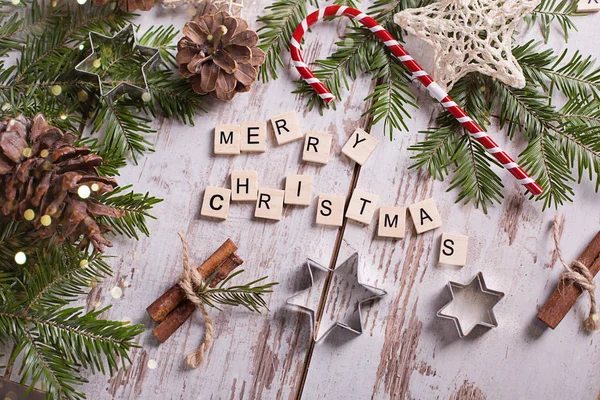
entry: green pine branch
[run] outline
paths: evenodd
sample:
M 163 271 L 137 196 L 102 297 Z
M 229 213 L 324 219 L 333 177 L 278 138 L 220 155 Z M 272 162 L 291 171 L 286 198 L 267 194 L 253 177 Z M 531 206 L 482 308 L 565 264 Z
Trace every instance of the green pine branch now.
M 492 97 L 495 105 L 499 108 L 499 112 L 500 128 L 506 127 L 508 136 L 513 138 L 517 130 L 523 132 L 529 137 L 534 139 L 541 130 L 547 129 L 547 126 L 557 120 L 558 114 L 553 106 L 548 104 L 548 96 L 530 87 L 526 87 L 522 89 L 515 88 L 494 79 L 491 83 Z
M 447 176 L 449 167 L 453 166 L 454 176 L 451 181 L 448 191 L 455 188 L 459 189 L 457 200 L 467 203 L 472 201 L 486 213 L 489 205 L 500 202 L 503 197 L 501 191 L 503 187 L 501 180 L 493 168 L 499 166 L 498 162 L 486 152 L 484 148 L 475 140 L 471 138 L 458 121 L 448 111 L 443 111 L 437 119 L 437 127 L 425 132 L 426 138 L 408 149 L 417 152 L 411 158 L 416 161 L 411 168 L 425 168 L 433 178 L 443 179 Z M 482 127 L 489 125 L 492 106 L 488 80 L 479 74 L 472 73 L 458 81 L 450 92 L 450 96 Z
M 137 157 L 147 152 L 153 151 L 153 145 L 145 136 L 156 132 L 150 126 L 151 120 L 143 116 L 133 113 L 130 108 L 119 106 L 119 100 L 114 102 L 107 100 L 101 100 L 91 118 L 92 134 L 100 132 L 104 132 L 100 141 L 100 147 L 102 154 L 107 155 L 109 159 L 123 160 L 130 155 L 134 163 L 137 163 Z
M 441 181 L 445 179 L 449 173 L 448 168 L 451 162 L 454 152 L 457 147 L 457 142 L 460 137 L 456 128 L 450 125 L 442 125 L 422 132 L 426 137 L 408 149 L 416 153 L 410 156 L 414 161 L 410 168 L 417 168 L 426 170 L 430 176 Z
M 501 179 L 492 168 L 492 166 L 500 167 L 500 164 L 488 153 L 485 148 L 469 135 L 465 133 L 456 142 L 451 161 L 455 166 L 454 176 L 447 191 L 449 191 L 455 188 L 460 188 L 456 202 L 462 201 L 466 204 L 472 201 L 486 213 L 488 205 L 495 203 L 500 203 L 503 197 L 501 191 L 503 187 Z
M 206 304 L 217 309 L 217 304 L 236 306 L 242 306 L 251 311 L 260 312 L 262 308 L 269 310 L 263 296 L 273 292 L 273 287 L 279 283 L 275 282 L 263 283 L 269 277 L 263 277 L 242 285 L 237 285 L 227 286 L 232 279 L 245 272 L 242 270 L 232 273 L 217 286 L 213 288 L 209 285 L 219 271 L 217 270 L 206 280 L 205 284 L 198 288 L 197 293 L 199 298 Z
M 265 8 L 270 13 L 258 18 L 258 22 L 263 24 L 258 31 L 260 38 L 260 42 L 259 47 L 266 53 L 264 62 L 259 71 L 259 77 L 264 83 L 270 79 L 278 79 L 277 71 L 279 67 L 283 67 L 284 63 L 281 54 L 284 49 L 288 50 L 291 37 L 294 31 L 307 14 L 307 2 L 318 8 L 318 0 L 279 0 L 270 5 Z
M 125 193 L 131 186 L 128 186 L 120 187 L 109 193 L 102 195 L 99 199 L 100 202 L 113 208 L 124 211 L 124 216 L 119 218 L 109 217 L 104 217 L 100 218 L 100 222 L 112 227 L 116 233 L 125 235 L 131 238 L 139 239 L 137 232 L 140 232 L 149 237 L 149 231 L 146 224 L 146 218 L 156 219 L 149 212 L 154 206 L 163 200 L 150 196 L 149 193 L 144 194 L 136 193 L 132 191 Z
M 600 67 L 596 67 L 596 60 L 590 56 L 584 56 L 576 50 L 570 58 L 566 49 L 557 57 L 550 49 L 539 51 L 539 44 L 531 41 L 524 45 L 516 47 L 513 52 L 527 77 L 539 86 L 551 98 L 554 88 L 560 91 L 570 101 L 581 101 L 586 99 L 591 95 L 600 95 Z
M 14 257 L 16 253 L 31 246 L 37 246 L 39 243 L 31 237 L 30 232 L 26 229 L 25 225 L 17 222 L 7 217 L 0 217 L 0 273 L 9 271 L 13 271 L 16 267 L 14 261 Z
M 543 0 L 529 16 L 532 22 L 539 22 L 540 29 L 545 42 L 547 43 L 554 24 L 558 24 L 558 26 L 562 32 L 565 41 L 568 41 L 569 30 L 577 30 L 572 18 L 583 15 L 577 12 L 577 1 L 567 0 Z
M 561 122 L 559 132 L 563 134 L 561 136 L 561 148 L 564 156 L 568 161 L 568 165 L 570 169 L 577 168 L 578 176 L 578 184 L 587 175 L 588 179 L 595 182 L 595 190 L 598 191 L 600 187 L 600 100 L 596 97 L 591 97 L 582 102 L 568 102 L 561 110 Z
M 67 303 L 85 293 L 91 281 L 97 281 L 110 274 L 110 269 L 99 254 L 89 254 L 79 250 L 71 244 L 65 244 L 47 251 L 38 251 L 29 255 L 26 267 L 20 274 L 0 274 L 0 342 L 6 345 L 13 343 L 15 347 L 8 365 L 16 363 L 19 356 L 25 357 L 19 369 L 22 384 L 32 387 L 38 381 L 49 398 L 81 399 L 86 397 L 75 388 L 86 381 L 81 374 L 80 368 L 112 373 L 129 362 L 128 351 L 136 345 L 134 338 L 144 330 L 143 326 L 103 320 L 98 317 L 105 309 L 86 313 L 80 308 L 66 308 Z
M 175 66 L 177 65 L 173 51 L 177 48 L 173 43 L 179 32 L 172 26 L 165 27 L 161 25 L 159 26 L 155 26 L 149 29 L 140 35 L 138 26 L 137 32 L 138 38 L 138 44 L 148 47 L 159 49 L 159 53 L 162 61 L 165 65 Z
M 316 77 L 320 79 L 331 91 L 334 96 L 338 99 L 342 98 L 342 89 L 349 89 L 349 83 L 350 79 L 355 80 L 359 73 L 364 71 L 368 65 L 369 53 L 373 53 L 372 49 L 376 41 L 371 35 L 365 35 L 364 29 L 357 27 L 351 27 L 343 40 L 336 43 L 337 48 L 327 59 L 315 61 L 317 68 L 313 71 Z M 327 107 L 312 87 L 302 80 L 295 81 L 299 88 L 293 92 L 307 98 L 307 105 L 310 111 L 317 105 L 320 113 Z M 335 109 L 335 101 L 331 106 Z
M 381 48 L 377 53 L 376 57 L 382 59 L 369 64 L 375 68 L 373 78 L 376 83 L 372 93 L 364 99 L 369 105 L 369 107 L 362 116 L 370 116 L 370 125 L 372 126 L 383 121 L 384 129 L 392 141 L 394 130 L 408 130 L 405 120 L 411 116 L 407 107 L 410 106 L 412 110 L 418 108 L 414 95 L 409 91 L 410 79 L 403 65 L 395 56 Z M 382 65 L 378 69 L 376 65 Z

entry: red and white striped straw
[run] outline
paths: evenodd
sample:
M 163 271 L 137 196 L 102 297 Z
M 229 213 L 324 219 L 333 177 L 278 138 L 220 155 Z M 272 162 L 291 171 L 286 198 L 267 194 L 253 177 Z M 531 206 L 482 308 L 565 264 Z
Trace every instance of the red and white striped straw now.
M 469 133 L 475 139 L 485 147 L 490 154 L 494 157 L 530 192 L 535 195 L 541 194 L 544 189 L 537 183 L 505 152 L 501 149 L 479 125 L 469 117 L 431 77 L 382 26 L 366 14 L 354 8 L 343 6 L 329 6 L 313 12 L 306 17 L 294 31 L 291 41 L 290 50 L 293 63 L 302 77 L 317 93 L 327 105 L 334 100 L 334 96 L 329 90 L 312 72 L 304 61 L 300 51 L 300 43 L 307 29 L 321 19 L 344 15 L 359 22 L 375 34 L 404 65 L 411 71 L 413 76 L 419 80 L 429 92 L 431 96 L 438 100 L 444 108 L 448 110 Z

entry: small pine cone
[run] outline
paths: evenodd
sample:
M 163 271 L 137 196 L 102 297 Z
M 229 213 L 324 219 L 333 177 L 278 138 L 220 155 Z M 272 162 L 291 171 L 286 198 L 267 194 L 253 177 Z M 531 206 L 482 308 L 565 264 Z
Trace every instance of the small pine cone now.
M 102 157 L 92 153 L 88 147 L 74 147 L 76 136 L 69 132 L 63 132 L 57 128 L 49 125 L 42 114 L 37 114 L 33 119 L 20 116 L 0 122 L 0 216 L 9 216 L 18 221 L 26 220 L 31 222 L 36 233 L 42 238 L 55 237 L 60 243 L 68 238 L 74 242 L 81 238 L 81 247 L 91 243 L 97 251 L 103 251 L 104 247 L 113 245 L 102 236 L 111 228 L 99 222 L 97 218 L 104 216 L 117 218 L 123 216 L 123 211 L 106 206 L 88 194 L 92 192 L 96 195 L 112 191 L 118 184 L 113 178 L 99 177 L 95 167 L 102 165 Z
M 147 11 L 153 8 L 154 4 L 155 4 L 155 0 L 117 0 L 117 3 L 122 10 L 128 12 L 135 12 L 136 10 Z M 104 5 L 108 3 L 113 0 L 94 0 L 94 4 L 99 6 Z
M 208 94 L 222 101 L 231 101 L 236 93 L 248 91 L 257 78 L 259 68 L 265 60 L 265 54 L 258 46 L 258 36 L 255 31 L 249 29 L 246 21 L 240 18 L 233 17 L 224 10 L 218 10 L 212 4 L 205 2 L 200 5 L 200 11 L 194 20 L 186 23 L 182 31 L 185 36 L 178 42 L 178 52 L 176 58 L 182 76 L 190 78 L 193 90 L 197 93 L 203 95 Z

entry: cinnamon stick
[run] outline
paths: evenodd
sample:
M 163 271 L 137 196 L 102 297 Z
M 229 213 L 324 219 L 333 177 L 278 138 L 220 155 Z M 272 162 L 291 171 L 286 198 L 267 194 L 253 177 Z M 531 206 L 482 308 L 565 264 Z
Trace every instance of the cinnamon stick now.
M 564 285 L 559 282 L 558 286 L 537 314 L 538 319 L 547 324 L 550 328 L 555 329 L 575 303 L 578 298 L 582 293 L 581 289 L 575 285 Z M 594 276 L 600 271 L 600 231 L 580 255 L 578 260 L 589 269 L 591 274 Z
M 171 311 L 157 327 L 152 331 L 156 338 L 162 343 L 168 339 L 194 312 L 195 308 L 194 304 L 190 300 L 185 299 Z M 206 279 L 212 275 L 215 271 L 218 271 L 208 286 L 215 287 L 221 281 L 227 277 L 227 275 L 244 262 L 237 254 L 233 254 L 217 269 L 216 268 L 211 271 L 206 269 L 202 270 L 198 269 L 203 278 Z
M 180 286 L 177 284 L 169 289 L 146 309 L 147 313 L 155 322 L 159 323 L 163 321 L 169 313 L 173 310 L 185 299 L 185 295 Z M 238 249 L 233 241 L 228 238 L 204 263 L 197 268 L 197 270 L 205 280 Z

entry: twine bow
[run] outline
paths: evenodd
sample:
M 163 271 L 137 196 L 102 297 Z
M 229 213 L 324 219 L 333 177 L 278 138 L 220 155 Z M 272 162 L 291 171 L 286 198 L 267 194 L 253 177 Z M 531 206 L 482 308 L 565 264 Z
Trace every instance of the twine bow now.
M 191 368 L 197 368 L 203 361 L 205 353 L 211 344 L 213 336 L 213 322 L 208 313 L 202 300 L 197 293 L 197 288 L 205 286 L 205 282 L 200 274 L 196 269 L 190 266 L 188 248 L 187 242 L 184 233 L 180 230 L 179 235 L 181 239 L 183 247 L 183 273 L 179 284 L 183 290 L 187 298 L 201 311 L 205 327 L 205 331 L 203 339 L 199 347 L 195 350 L 186 356 L 186 365 Z
M 560 218 L 555 214 L 553 229 L 553 237 L 558 257 L 565 270 L 560 277 L 560 284 L 574 284 L 580 288 L 583 292 L 587 292 L 590 300 L 590 307 L 588 315 L 584 322 L 585 327 L 589 332 L 598 329 L 598 320 L 599 320 L 595 295 L 595 290 L 596 286 L 593 280 L 593 276 L 586 265 L 578 260 L 573 261 L 569 266 L 565 261 L 562 255 L 559 244 L 560 238 Z

